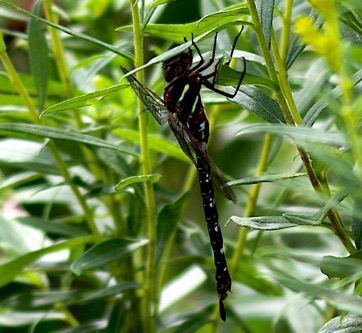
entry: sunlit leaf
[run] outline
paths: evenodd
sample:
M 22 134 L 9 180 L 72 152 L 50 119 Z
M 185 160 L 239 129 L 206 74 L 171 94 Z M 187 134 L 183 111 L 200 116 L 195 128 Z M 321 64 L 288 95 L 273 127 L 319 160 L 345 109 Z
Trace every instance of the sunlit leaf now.
M 1 270 L 0 279 L 0 286 L 3 286 L 10 282 L 14 280 L 16 276 L 20 274 L 26 267 L 33 263 L 37 260 L 46 255 L 51 253 L 63 250 L 71 249 L 71 248 L 82 244 L 86 244 L 92 241 L 94 237 L 88 236 L 68 240 L 36 251 L 25 254 L 16 259 L 6 263 L 0 266 L 0 272 Z
M 110 239 L 96 245 L 90 249 L 86 252 L 74 262 L 71 266 L 72 271 L 77 275 L 81 274 L 85 270 L 89 270 L 103 267 L 112 261 L 119 260 L 126 255 L 127 255 L 146 245 L 149 242 L 146 240 L 135 240 L 120 238 L 113 238 L 115 239 Z
M 319 333 L 354 333 L 362 331 L 362 320 L 360 317 L 346 316 L 337 316 L 326 323 L 318 332 Z
M 270 48 L 271 38 L 271 32 L 273 17 L 275 0 L 257 0 L 256 3 L 260 21 L 262 26 L 265 38 L 269 48 Z
M 41 113 L 41 117 L 48 114 L 65 111 L 72 110 L 79 108 L 85 107 L 91 105 L 90 101 L 93 99 L 106 97 L 108 95 L 112 93 L 117 92 L 122 89 L 129 87 L 127 84 L 119 84 L 114 86 L 80 96 L 67 100 L 61 102 L 46 109 Z
M 2 123 L 0 126 L 0 131 L 18 133 L 32 135 L 39 137 L 52 139 L 57 140 L 64 140 L 90 145 L 96 147 L 106 148 L 123 152 L 132 155 L 136 156 L 137 154 L 124 148 L 120 146 L 109 143 L 107 141 L 99 139 L 95 137 L 77 132 L 73 131 L 70 131 L 52 127 L 28 124 L 22 124 Z
M 116 184 L 115 190 L 119 191 L 123 189 L 124 187 L 129 186 L 133 184 L 147 182 L 155 183 L 156 182 L 162 177 L 160 174 L 153 174 L 151 175 L 143 175 L 130 177 L 120 181 L 117 185 Z
M 39 94 L 39 110 L 42 110 L 45 101 L 48 85 L 48 73 L 50 61 L 49 60 L 48 44 L 47 43 L 44 30 L 42 24 L 37 20 L 31 17 L 29 24 L 29 50 L 32 73 L 36 84 L 37 90 Z M 42 5 L 42 1 L 36 1 L 34 8 L 34 15 L 41 16 Z

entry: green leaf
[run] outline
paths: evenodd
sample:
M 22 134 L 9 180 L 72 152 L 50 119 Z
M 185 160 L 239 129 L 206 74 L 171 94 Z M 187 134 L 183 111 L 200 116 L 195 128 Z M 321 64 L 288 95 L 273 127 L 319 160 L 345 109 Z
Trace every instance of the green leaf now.
M 263 275 L 256 267 L 244 261 L 238 264 L 238 269 L 236 273 L 233 277 L 234 280 L 244 284 L 264 295 L 269 295 L 278 296 L 282 295 L 281 289 L 276 286 L 265 277 Z
M 228 182 L 227 185 L 231 186 L 244 185 L 250 185 L 262 183 L 273 182 L 277 182 L 281 180 L 291 179 L 300 177 L 304 177 L 308 174 L 304 173 L 297 173 L 293 174 L 285 173 L 287 174 L 271 175 L 266 175 L 255 177 L 249 177 L 241 179 Z
M 361 213 L 362 203 L 362 199 L 358 197 L 354 199 L 352 215 L 352 231 L 354 238 L 357 250 L 361 250 L 362 248 L 362 220 Z
M 329 173 L 334 175 L 338 180 L 340 184 L 340 191 L 345 194 L 347 193 L 353 197 L 355 196 L 359 196 L 361 192 L 360 191 L 362 185 L 359 177 L 355 173 L 353 164 L 349 160 L 347 155 L 344 149 L 340 149 L 333 147 L 320 143 L 305 142 L 301 142 L 300 145 L 306 149 L 311 157 L 316 160 L 325 164 L 329 169 Z
M 247 227 L 258 230 L 278 230 L 292 227 L 305 225 L 310 226 L 318 226 L 322 225 L 326 227 L 330 228 L 330 223 L 324 223 L 323 220 L 325 216 L 329 210 L 324 209 L 324 208 L 313 214 L 293 213 L 285 213 L 281 216 L 265 216 L 242 218 L 243 217 L 232 216 L 228 222 L 229 223 L 231 221 L 243 227 Z
M 84 40 L 100 47 L 108 50 L 123 57 L 128 60 L 133 61 L 134 57 L 128 52 L 101 41 L 81 33 L 74 30 L 69 29 L 63 26 L 55 24 L 43 19 L 40 17 L 32 14 L 23 9 L 8 2 L 3 0 L 0 0 L 0 3 L 10 7 L 19 12 L 46 24 L 47 25 L 63 32 L 70 35 Z
M 342 95 L 342 91 L 340 87 L 341 86 L 337 86 L 325 96 L 324 96 L 313 105 L 309 110 L 305 116 L 303 120 L 303 124 L 307 127 L 312 127 L 316 120 L 325 108 L 329 105 L 331 100 L 336 100 Z M 361 69 L 353 75 L 353 85 L 355 86 L 359 83 L 361 82 L 362 78 L 362 69 Z
M 107 141 L 99 139 L 95 137 L 68 130 L 59 129 L 54 127 L 26 124 L 2 123 L 0 126 L 0 131 L 16 133 L 28 134 L 33 135 L 39 137 L 57 140 L 65 140 L 73 142 L 80 143 L 96 147 L 106 148 L 119 151 L 130 155 L 137 156 L 137 154 L 133 152 L 121 147 L 107 142 Z
M 186 162 L 190 162 L 189 158 L 185 155 L 181 149 L 176 143 L 171 141 L 168 139 L 161 137 L 157 135 L 149 135 L 149 139 L 148 144 L 150 149 L 158 152 L 178 159 Z M 117 129 L 112 132 L 125 140 L 128 140 L 134 143 L 140 143 L 139 131 L 128 129 Z
M 116 296 L 120 295 L 122 292 L 130 290 L 141 289 L 142 285 L 140 283 L 136 282 L 124 282 L 93 292 L 91 292 L 87 293 L 78 300 L 73 300 L 72 304 L 76 304 L 86 302 L 92 302 L 100 300 L 107 297 Z
M 7 177 L 0 181 L 0 191 L 4 191 L 9 189 L 13 189 L 17 187 L 31 182 L 44 176 L 40 173 L 30 172 L 22 172 L 20 173 L 14 174 Z M 0 162 L 2 159 L 2 157 L 0 153 Z M 0 145 L 0 152 L 1 150 L 1 143 Z
M 159 6 L 165 4 L 170 3 L 178 0 L 155 0 L 150 6 L 148 10 L 154 9 Z
M 360 13 L 359 14 L 357 10 L 348 10 L 340 16 L 340 20 L 345 24 L 341 24 L 341 30 L 342 38 L 360 47 L 362 46 L 362 17 Z
M 148 24 L 144 30 L 144 32 L 150 35 L 175 42 L 176 43 L 180 44 L 184 42 L 184 38 L 191 38 L 192 34 L 196 37 L 206 33 L 208 35 L 215 33 L 210 30 L 220 31 L 230 24 L 233 25 L 250 25 L 250 22 L 244 21 L 234 22 L 237 20 L 243 15 L 248 15 L 249 11 L 247 5 L 243 4 L 239 4 L 223 9 L 222 11 L 208 15 L 195 22 L 184 24 Z M 133 26 L 131 25 L 117 29 L 117 31 L 133 31 Z M 195 37 L 195 43 L 197 40 Z
M 271 32 L 273 17 L 275 0 L 257 0 L 256 3 L 258 14 L 263 30 L 266 41 L 269 49 L 270 49 L 271 39 Z
M 176 41 L 182 44 L 167 51 L 158 56 L 154 57 L 145 64 L 141 66 L 130 71 L 119 80 L 121 80 L 126 77 L 137 72 L 137 71 L 142 70 L 150 66 L 158 63 L 163 62 L 183 52 L 192 47 L 192 43 L 193 42 L 189 41 L 185 43 L 183 38 L 185 37 L 185 31 L 181 28 L 185 25 L 181 25 L 175 30 L 171 30 L 174 34 L 178 29 L 179 33 L 179 36 L 183 36 L 181 41 Z M 221 27 L 217 26 L 214 30 L 208 31 L 208 30 L 204 33 L 198 36 L 199 37 L 194 37 L 194 42 L 197 43 L 202 40 L 206 39 L 215 34 L 215 32 L 240 23 L 241 22 L 231 22 Z M 171 25 L 167 25 L 159 27 L 160 31 L 160 38 L 165 38 L 164 30 L 168 30 Z M 130 26 L 131 29 L 134 26 Z M 190 33 L 191 35 L 192 31 L 191 29 Z M 247 23 L 243 22 L 246 24 L 251 24 Z
M 48 46 L 43 28 L 41 22 L 32 17 L 29 22 L 28 36 L 29 42 L 29 51 L 31 68 L 39 96 L 38 103 L 39 110 L 42 110 L 44 105 L 46 96 L 48 83 L 49 55 Z M 41 16 L 42 6 L 42 0 L 37 0 L 34 6 L 33 13 L 37 16 Z
M 341 279 L 350 277 L 356 274 L 356 280 L 362 277 L 362 267 L 361 252 L 345 257 L 341 257 L 327 256 L 323 257 L 323 260 L 321 264 L 321 271 L 330 278 L 337 278 Z
M 23 293 L 10 298 L 2 302 L 2 306 L 11 307 L 26 310 L 34 310 L 34 309 L 52 305 L 59 302 L 65 303 L 60 305 L 61 308 L 76 304 L 93 302 L 101 300 L 108 297 L 117 296 L 121 293 L 129 290 L 133 290 L 141 288 L 141 284 L 136 282 L 124 282 L 98 290 L 90 292 L 87 292 L 83 290 L 55 291 L 51 292 L 39 292 Z
M 189 267 L 183 271 L 170 281 L 164 289 L 161 295 L 160 306 L 160 312 L 163 312 L 182 299 L 199 288 L 204 282 L 207 278 L 207 276 L 203 270 L 199 267 L 194 264 Z M 184 283 L 188 280 L 187 284 Z
M 236 86 L 238 83 L 242 73 L 233 69 L 226 65 L 221 65 L 217 74 L 217 79 L 216 83 L 220 85 L 227 86 Z M 262 86 L 267 88 L 273 91 L 277 91 L 278 87 L 274 82 L 269 79 L 250 74 L 246 74 L 242 81 L 242 85 L 253 85 Z
M 352 333 L 361 332 L 362 330 L 362 318 L 358 317 L 348 316 L 337 316 L 326 323 L 318 332 L 319 333 Z
M 235 98 L 229 100 L 254 113 L 258 116 L 264 120 L 269 123 L 281 123 L 285 122 L 283 114 L 278 103 L 273 99 L 268 96 L 259 89 L 251 86 L 245 87 L 241 86 Z M 226 86 L 223 90 L 229 93 L 233 93 L 234 89 Z
M 89 102 L 90 100 L 102 97 L 103 98 L 112 93 L 117 92 L 122 89 L 129 87 L 129 84 L 120 84 L 110 87 L 94 92 L 93 92 L 80 96 L 63 101 L 50 107 L 46 109 L 41 113 L 40 117 L 43 117 L 44 115 L 59 112 L 85 107 L 91 105 Z
M 292 66 L 295 61 L 305 48 L 307 46 L 304 44 L 302 44 L 299 36 L 295 34 L 291 34 L 291 39 L 289 45 L 286 63 L 286 69 L 288 69 Z M 311 18 L 312 22 L 316 22 L 318 18 L 318 13 L 316 10 L 312 9 L 309 15 L 310 19 Z M 321 23 L 319 21 L 316 25 L 320 27 Z
M 35 171 L 38 173 L 42 173 L 46 174 L 57 175 L 59 174 L 59 170 L 54 164 L 54 160 L 45 153 L 39 154 L 44 147 L 40 143 L 17 139 L 4 139 L 0 141 L 0 162 L 5 165 L 12 166 L 23 169 Z
M 122 180 L 116 185 L 115 190 L 118 191 L 122 190 L 125 187 L 130 185 L 139 183 L 148 182 L 154 183 L 158 181 L 162 176 L 163 175 L 157 174 L 153 174 L 149 175 L 144 175 L 128 177 L 128 178 Z
M 144 246 L 148 243 L 148 240 L 143 239 L 139 240 L 135 240 L 120 238 L 114 238 L 103 242 L 96 245 L 87 251 L 74 262 L 71 266 L 72 271 L 79 276 L 84 270 L 89 270 L 99 268 L 104 266 L 113 261 L 118 260 Z
M 283 135 L 287 136 L 291 138 L 299 145 L 304 146 L 307 144 L 315 144 L 317 143 L 325 145 L 343 146 L 347 146 L 347 141 L 343 133 L 339 132 L 326 132 L 319 129 L 310 128 L 302 127 L 297 127 L 286 125 L 275 124 L 271 125 L 259 124 L 261 125 L 254 125 L 246 128 L 239 132 L 238 135 L 244 135 L 255 132 L 265 132 L 274 134 Z M 309 147 L 312 145 L 308 145 L 308 149 Z
M 39 259 L 45 255 L 63 250 L 67 250 L 72 248 L 76 246 L 86 244 L 93 241 L 93 236 L 85 236 L 66 241 L 52 245 L 48 247 L 28 253 L 16 259 L 6 263 L 0 266 L 0 272 L 1 270 L 0 279 L 0 287 L 5 285 L 15 279 L 17 275 L 21 274 L 25 268 Z
M 25 312 L 24 311 L 20 311 L 6 310 L 0 314 L 0 323 L 6 323 L 5 329 L 10 330 L 15 327 L 15 329 L 19 327 L 28 325 L 32 325 L 36 322 L 51 321 L 64 321 L 64 325 L 67 320 L 65 314 L 53 311 L 49 313 L 49 310 Z
M 277 230 L 294 227 L 298 225 L 297 223 L 292 223 L 286 218 L 282 216 L 266 216 L 252 217 L 244 218 L 236 216 L 232 216 L 227 223 L 233 222 L 239 226 L 246 227 L 257 230 L 267 230 L 265 231 Z
M 273 267 L 273 276 L 281 283 L 292 290 L 303 293 L 317 299 L 322 299 L 329 303 L 333 305 L 338 309 L 342 310 L 356 314 L 360 316 L 362 315 L 362 305 L 361 298 L 356 296 L 351 296 L 343 293 L 339 290 L 333 290 L 330 285 L 325 286 L 314 283 L 306 282 L 299 280 L 296 276 L 292 276 Z
M 165 247 L 168 241 L 171 237 L 177 227 L 178 222 L 179 222 L 183 215 L 186 203 L 189 198 L 189 192 L 182 195 L 173 202 L 164 206 L 161 210 L 158 216 L 157 225 L 157 241 L 156 258 L 157 262 L 160 262 Z
M 74 237 L 82 236 L 87 235 L 86 231 L 80 228 L 62 223 L 54 221 L 50 221 L 45 219 L 33 217 L 17 217 L 16 220 L 21 223 L 43 231 L 47 233 L 53 233 L 59 235 Z

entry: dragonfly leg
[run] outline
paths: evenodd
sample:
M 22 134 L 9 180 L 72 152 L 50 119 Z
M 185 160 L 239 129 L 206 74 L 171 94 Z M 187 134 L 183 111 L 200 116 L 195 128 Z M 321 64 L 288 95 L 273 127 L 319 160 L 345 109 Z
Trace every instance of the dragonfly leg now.
M 202 81 L 202 84 L 206 86 L 209 89 L 226 97 L 230 98 L 234 98 L 236 95 L 238 91 L 245 76 L 246 72 L 246 61 L 244 57 L 243 58 L 244 68 L 239 80 L 238 85 L 237 85 L 234 93 L 228 93 L 222 90 L 215 87 L 216 81 L 216 72 L 212 73 L 214 74 L 214 78 L 212 83 L 211 83 L 205 79 L 205 80 Z M 203 79 L 206 78 L 212 77 L 212 75 L 202 76 Z
M 203 61 L 200 65 L 200 62 L 191 70 L 196 71 L 199 73 L 200 73 L 211 66 L 214 62 L 215 61 L 216 47 L 218 33 L 216 33 L 214 39 L 212 54 L 210 59 L 207 63 L 203 65 Z M 192 44 L 195 48 L 197 52 L 201 59 L 203 59 L 201 52 L 196 43 L 192 40 Z M 201 66 L 202 65 L 204 66 Z
M 226 97 L 230 98 L 234 98 L 236 95 L 246 74 L 246 59 L 242 56 L 244 66 L 243 67 L 243 71 L 241 75 L 235 90 L 234 93 L 229 93 L 222 90 L 216 87 L 216 82 L 217 74 L 221 59 L 216 63 L 214 70 L 212 73 L 205 75 L 200 75 L 202 80 L 202 84 L 209 89 Z M 197 65 L 198 69 L 197 72 L 200 73 L 207 68 L 214 62 L 215 56 L 216 45 L 217 33 L 215 36 L 213 49 L 211 58 L 206 64 L 201 67 Z M 238 39 L 243 31 L 244 27 L 243 25 L 242 27 L 237 35 L 234 40 L 230 54 L 228 62 L 225 63 L 228 67 L 231 61 Z M 211 82 L 207 80 L 213 78 Z
M 243 25 L 239 32 L 237 36 L 235 37 L 234 42 L 230 53 L 229 60 L 224 64 L 228 65 L 230 64 L 234 51 L 236 47 L 237 42 L 240 36 L 244 29 L 244 27 Z

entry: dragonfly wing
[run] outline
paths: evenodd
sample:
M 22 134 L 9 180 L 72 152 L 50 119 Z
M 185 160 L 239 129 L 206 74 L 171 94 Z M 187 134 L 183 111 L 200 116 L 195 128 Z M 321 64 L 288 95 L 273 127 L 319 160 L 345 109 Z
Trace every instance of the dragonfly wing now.
M 226 181 L 223 176 L 221 172 L 216 165 L 211 159 L 208 154 L 207 150 L 201 144 L 197 142 L 195 142 L 195 144 L 197 152 L 201 157 L 201 159 L 204 165 L 208 166 L 211 170 L 213 183 L 217 186 L 215 187 L 220 190 L 226 198 L 234 202 L 234 204 L 237 200 L 236 197 L 231 188 L 231 187 L 226 184 Z
M 191 159 L 195 166 L 196 166 L 196 156 L 195 151 L 189 139 L 188 134 L 184 132 L 183 126 L 180 126 L 178 121 L 170 114 L 169 117 L 168 122 L 169 120 L 169 125 L 177 140 L 184 153 Z
M 197 168 L 197 156 L 201 157 L 201 160 L 205 167 L 211 169 L 212 177 L 213 181 L 217 187 L 223 194 L 226 198 L 234 202 L 237 201 L 236 197 L 231 188 L 227 185 L 225 180 L 220 171 L 214 162 L 210 158 L 206 149 L 201 143 L 197 141 L 186 126 L 181 126 L 177 120 L 170 114 L 169 117 L 169 124 L 181 147 L 184 152 L 192 161 Z
M 127 78 L 132 88 L 138 97 L 142 102 L 148 111 L 150 111 L 156 120 L 160 125 L 164 124 L 168 118 L 168 112 L 164 102 L 158 95 L 148 88 L 138 80 L 134 74 L 130 74 Z M 124 67 L 121 67 L 125 75 L 130 72 Z

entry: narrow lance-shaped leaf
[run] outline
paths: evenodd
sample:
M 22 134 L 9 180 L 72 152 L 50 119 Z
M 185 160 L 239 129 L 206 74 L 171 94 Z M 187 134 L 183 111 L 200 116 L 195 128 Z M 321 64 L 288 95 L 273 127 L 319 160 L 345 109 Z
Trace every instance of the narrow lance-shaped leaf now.
M 96 98 L 104 97 L 112 93 L 117 92 L 120 90 L 128 87 L 128 84 L 119 84 L 114 86 L 110 87 L 94 92 L 89 93 L 84 95 L 69 99 L 56 104 L 46 109 L 41 113 L 41 117 L 48 114 L 80 108 L 90 105 L 89 101 Z
M 297 144 L 303 146 L 308 143 L 318 143 L 326 145 L 331 145 L 339 147 L 347 146 L 347 141 L 345 137 L 342 133 L 338 132 L 324 132 L 320 129 L 309 128 L 303 127 L 297 127 L 279 124 L 275 124 L 271 125 L 260 124 L 251 126 L 244 129 L 237 134 L 244 135 L 248 133 L 259 132 L 265 132 L 275 134 L 288 136 L 294 140 Z
M 288 219 L 282 216 L 264 216 L 244 218 L 236 216 L 232 216 L 227 223 L 233 222 L 242 227 L 246 227 L 257 230 L 267 230 L 265 231 L 277 230 L 294 227 L 298 225 L 297 223 L 290 222 Z
M 164 206 L 160 212 L 158 217 L 157 228 L 157 238 L 156 261 L 160 262 L 164 247 L 174 231 L 177 226 L 177 224 L 181 219 L 184 208 L 186 201 L 189 197 L 189 193 L 185 193 L 174 202 L 170 204 Z
M 362 305 L 361 298 L 356 296 L 351 296 L 342 292 L 337 290 L 333 290 L 330 286 L 325 286 L 302 281 L 297 278 L 296 276 L 292 276 L 283 271 L 276 268 L 272 268 L 274 278 L 275 278 L 281 283 L 292 290 L 299 292 L 303 292 L 305 294 L 313 297 L 317 299 L 323 299 L 329 303 L 333 305 L 338 309 L 350 312 L 354 314 L 361 316 L 362 314 Z
M 242 86 L 239 90 L 235 98 L 229 100 L 256 114 L 258 116 L 267 122 L 272 123 L 281 123 L 285 122 L 284 117 L 279 105 L 276 101 L 265 94 L 259 89 L 255 87 L 247 86 Z M 229 93 L 233 92 L 233 88 L 227 87 L 224 90 Z
M 118 191 L 122 190 L 125 187 L 130 186 L 130 185 L 139 183 L 148 182 L 154 183 L 158 181 L 162 176 L 163 175 L 157 174 L 152 174 L 150 175 L 144 175 L 128 177 L 128 178 L 122 180 L 116 185 L 115 190 Z
M 353 208 L 352 226 L 352 230 L 357 250 L 361 250 L 362 246 L 362 199 L 359 198 L 355 198 Z
M 28 37 L 29 35 L 29 51 L 31 68 L 36 87 L 39 95 L 38 104 L 38 109 L 42 111 L 45 100 L 47 91 L 48 84 L 48 80 L 49 58 L 48 46 L 42 26 L 41 22 L 32 17 L 29 22 Z M 41 17 L 42 4 L 43 0 L 37 0 L 34 7 L 34 14 Z
M 362 253 L 360 252 L 353 255 L 346 257 L 340 257 L 340 258 L 332 256 L 325 256 L 321 264 L 321 271 L 330 278 L 337 278 L 341 279 L 350 277 L 356 273 L 356 280 L 362 276 Z
M 118 260 L 127 255 L 144 246 L 148 243 L 148 240 L 143 239 L 139 240 L 135 240 L 122 238 L 115 238 L 113 239 L 107 240 L 94 246 L 77 259 L 71 266 L 72 271 L 77 275 L 81 274 L 85 270 L 94 269 L 102 267 L 113 261 Z
M 334 333 L 332 332 L 339 333 L 351 333 L 362 332 L 362 318 L 357 317 L 353 316 L 346 316 L 344 313 L 343 316 L 339 316 L 332 319 L 323 326 L 318 332 L 319 333 Z
M 33 135 L 39 137 L 52 139 L 57 140 L 65 140 L 88 145 L 102 148 L 106 148 L 119 151 L 135 156 L 137 156 L 137 154 L 129 150 L 117 145 L 109 143 L 108 142 L 89 135 L 82 134 L 77 132 L 65 130 L 53 127 L 27 124 L 2 123 L 0 126 L 0 131 L 27 134 Z
M 84 236 L 86 237 L 81 237 L 62 242 L 36 251 L 30 252 L 16 259 L 6 263 L 0 266 L 0 286 L 3 286 L 8 283 L 14 280 L 16 276 L 20 274 L 26 267 L 35 262 L 35 261 L 48 254 L 63 250 L 66 250 L 82 244 L 86 244 L 94 240 L 92 236 Z
M 155 37 L 158 37 L 178 43 L 183 43 L 185 37 L 190 39 L 192 34 L 197 37 L 205 33 L 210 34 L 214 33 L 214 29 L 218 31 L 229 25 L 251 25 L 247 20 L 236 22 L 241 16 L 249 14 L 248 7 L 244 4 L 238 4 L 224 9 L 219 12 L 208 15 L 195 22 L 184 24 L 148 24 L 144 30 L 144 32 Z M 117 31 L 133 31 L 133 26 L 130 25 L 117 29 Z
M 241 179 L 228 182 L 227 185 L 231 186 L 244 185 L 249 185 L 262 183 L 267 182 L 278 182 L 276 181 L 291 179 L 305 176 L 308 174 L 304 173 L 298 173 L 294 174 L 290 174 L 270 175 L 266 175 L 255 177 L 249 177 Z
M 149 141 L 148 143 L 151 150 L 155 151 L 188 163 L 190 162 L 189 158 L 183 153 L 181 148 L 175 143 L 166 138 L 164 138 L 158 135 L 149 135 Z M 134 143 L 140 143 L 139 131 L 128 129 L 117 129 L 112 131 L 117 135 L 123 139 L 128 140 Z
M 270 49 L 271 39 L 271 32 L 273 17 L 275 0 L 257 0 L 256 5 L 261 25 L 262 25 L 263 30 L 266 41 L 268 45 L 269 50 Z
M 0 0 L 0 3 L 13 9 L 23 14 L 35 19 L 63 32 L 72 36 L 82 39 L 86 41 L 115 53 L 133 62 L 134 57 L 129 52 L 125 51 L 120 48 L 117 48 L 109 44 L 103 42 L 98 39 L 89 36 L 71 29 L 65 27 L 48 21 L 38 16 L 32 14 L 23 9 L 8 2 L 9 1 Z

